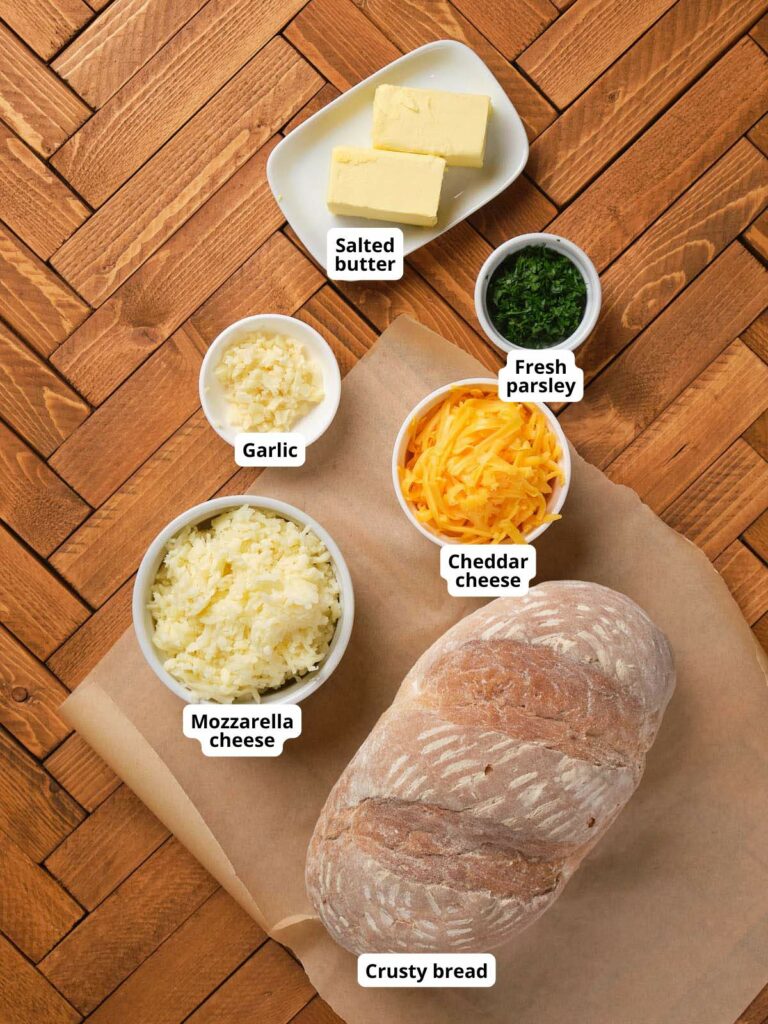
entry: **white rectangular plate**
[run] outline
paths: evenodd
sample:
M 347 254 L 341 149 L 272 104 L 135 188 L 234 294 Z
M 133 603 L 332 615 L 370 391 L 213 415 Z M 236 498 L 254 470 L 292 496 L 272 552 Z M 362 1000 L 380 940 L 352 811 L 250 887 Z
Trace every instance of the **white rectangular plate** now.
M 527 136 L 517 111 L 486 64 L 467 46 L 456 41 L 442 40 L 425 45 L 400 58 L 353 87 L 291 132 L 272 152 L 267 163 L 268 182 L 285 217 L 316 261 L 325 267 L 327 230 L 342 227 L 370 227 L 384 222 L 332 215 L 325 206 L 331 151 L 337 145 L 371 146 L 373 101 L 376 87 L 383 83 L 489 95 L 492 105 L 483 169 L 446 167 L 437 225 L 429 228 L 403 225 L 405 255 L 434 239 L 499 194 L 521 174 L 528 156 Z

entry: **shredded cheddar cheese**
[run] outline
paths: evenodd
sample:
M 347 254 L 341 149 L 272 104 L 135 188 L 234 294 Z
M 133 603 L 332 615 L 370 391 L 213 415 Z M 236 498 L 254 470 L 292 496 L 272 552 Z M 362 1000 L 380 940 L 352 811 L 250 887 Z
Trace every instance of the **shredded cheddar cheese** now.
M 447 540 L 458 543 L 522 543 L 538 526 L 561 517 L 547 512 L 547 504 L 556 483 L 565 479 L 559 461 L 563 452 L 543 413 L 532 403 L 506 403 L 480 385 L 457 388 L 413 424 L 400 477 L 402 492 L 420 523 Z

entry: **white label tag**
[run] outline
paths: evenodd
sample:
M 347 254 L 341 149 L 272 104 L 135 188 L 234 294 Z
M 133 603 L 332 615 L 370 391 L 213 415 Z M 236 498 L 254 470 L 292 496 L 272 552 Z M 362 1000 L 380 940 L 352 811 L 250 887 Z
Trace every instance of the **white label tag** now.
M 440 575 L 447 581 L 449 595 L 458 597 L 507 596 L 523 596 L 528 593 L 529 584 L 536 574 L 536 551 L 532 544 L 461 545 L 451 544 L 442 546 L 440 553 Z
M 327 230 L 326 268 L 329 279 L 354 281 L 359 280 L 397 280 L 403 277 L 403 233 L 401 228 L 343 228 Z
M 210 757 L 276 757 L 282 753 L 285 740 L 301 735 L 302 722 L 300 705 L 287 704 L 274 706 L 262 704 L 217 705 L 208 704 L 186 704 L 183 709 L 183 735 L 199 741 L 204 755 Z
M 380 988 L 416 987 L 429 988 L 444 988 L 465 987 L 469 988 L 492 987 L 496 979 L 496 963 L 494 954 L 405 954 L 384 953 L 380 954 L 363 954 L 358 957 L 358 984 L 363 987 Z
M 507 365 L 499 371 L 499 396 L 502 401 L 514 401 L 573 402 L 583 400 L 584 380 L 583 370 L 576 366 L 574 352 L 566 350 L 556 350 L 547 354 L 545 350 L 532 350 L 528 355 L 516 350 L 507 354 Z
M 238 466 L 245 467 L 295 467 L 304 465 L 306 458 L 306 442 L 304 436 L 298 433 L 277 433 L 237 433 L 235 441 L 235 461 Z

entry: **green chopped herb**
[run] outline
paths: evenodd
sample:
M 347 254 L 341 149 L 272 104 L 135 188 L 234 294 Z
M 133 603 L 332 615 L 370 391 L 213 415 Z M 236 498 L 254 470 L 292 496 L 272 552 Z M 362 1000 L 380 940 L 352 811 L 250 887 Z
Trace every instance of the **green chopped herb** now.
M 550 347 L 564 341 L 575 332 L 584 315 L 587 293 L 585 281 L 577 266 L 566 256 L 555 250 L 542 245 L 531 245 L 513 253 L 502 261 L 493 274 L 487 288 L 488 311 L 494 326 L 508 341 L 522 347 L 537 349 Z

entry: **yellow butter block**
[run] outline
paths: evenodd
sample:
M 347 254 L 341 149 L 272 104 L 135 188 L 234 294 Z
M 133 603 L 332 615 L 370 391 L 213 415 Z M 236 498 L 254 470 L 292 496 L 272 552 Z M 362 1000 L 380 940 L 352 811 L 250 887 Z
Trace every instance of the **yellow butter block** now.
M 374 104 L 373 129 L 373 145 L 378 149 L 442 156 L 450 166 L 483 167 L 488 118 L 491 102 L 489 96 L 385 85 L 381 85 L 376 90 Z
M 329 210 L 335 214 L 421 226 L 435 226 L 445 163 L 443 158 L 354 147 L 341 146 L 333 148 L 327 202 Z

